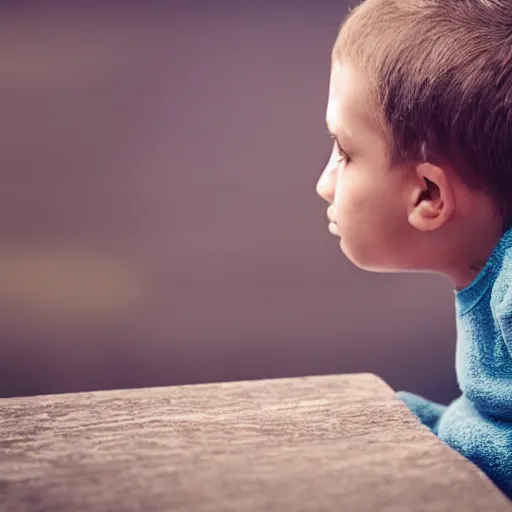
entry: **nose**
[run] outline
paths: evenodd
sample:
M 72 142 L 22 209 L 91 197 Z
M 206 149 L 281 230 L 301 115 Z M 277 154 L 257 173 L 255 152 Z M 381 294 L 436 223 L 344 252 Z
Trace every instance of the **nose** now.
M 317 194 L 330 204 L 334 203 L 334 199 L 336 184 L 336 171 L 337 167 L 333 165 L 329 162 L 323 171 L 318 181 L 316 186 L 316 190 Z

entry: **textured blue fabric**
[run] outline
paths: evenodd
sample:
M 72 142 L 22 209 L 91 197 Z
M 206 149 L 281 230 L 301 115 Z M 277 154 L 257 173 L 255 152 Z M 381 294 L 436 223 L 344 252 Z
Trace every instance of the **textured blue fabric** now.
M 457 378 L 462 395 L 448 406 L 442 406 L 410 393 L 400 392 L 396 394 L 439 438 L 483 470 L 508 497 L 512 499 L 512 285 L 512 229 L 506 232 L 494 249 L 487 263 L 474 281 L 466 288 L 456 293 L 457 334 L 456 367 Z

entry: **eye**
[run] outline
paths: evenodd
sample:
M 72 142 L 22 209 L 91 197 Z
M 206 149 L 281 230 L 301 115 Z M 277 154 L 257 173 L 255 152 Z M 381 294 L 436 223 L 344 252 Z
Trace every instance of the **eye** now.
M 338 158 L 338 163 L 342 163 L 343 162 L 348 163 L 350 159 L 348 155 L 341 147 L 338 140 L 334 135 L 330 134 L 331 139 L 334 141 L 334 150 Z

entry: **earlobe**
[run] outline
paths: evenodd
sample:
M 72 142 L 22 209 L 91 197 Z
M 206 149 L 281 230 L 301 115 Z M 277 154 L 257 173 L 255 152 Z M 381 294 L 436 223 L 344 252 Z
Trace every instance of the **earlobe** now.
M 410 224 L 417 229 L 424 232 L 433 231 L 439 228 L 447 222 L 455 209 L 454 193 L 449 179 L 444 169 L 435 165 L 428 163 L 423 163 L 417 166 L 415 180 L 412 192 L 411 205 L 408 219 Z

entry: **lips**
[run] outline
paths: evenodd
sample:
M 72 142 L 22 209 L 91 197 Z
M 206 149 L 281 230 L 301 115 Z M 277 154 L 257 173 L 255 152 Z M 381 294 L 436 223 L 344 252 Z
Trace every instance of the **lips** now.
M 338 228 L 338 225 L 334 222 L 330 222 L 328 228 L 330 233 L 336 236 L 340 236 Z
M 334 205 L 330 205 L 327 211 L 327 216 L 330 222 L 328 228 L 330 233 L 336 236 L 340 236 L 340 235 L 337 223 L 336 224 L 334 213 L 335 215 L 335 210 Z

